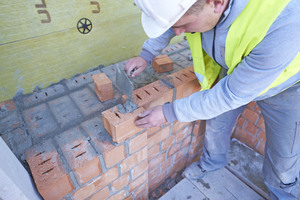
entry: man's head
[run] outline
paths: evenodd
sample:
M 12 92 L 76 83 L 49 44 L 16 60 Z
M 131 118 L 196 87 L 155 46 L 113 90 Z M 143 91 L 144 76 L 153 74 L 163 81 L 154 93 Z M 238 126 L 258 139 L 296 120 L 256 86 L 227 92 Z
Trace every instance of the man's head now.
M 175 30 L 176 36 L 184 32 L 205 32 L 212 29 L 216 25 L 222 14 L 226 8 L 229 0 L 134 0 L 136 4 L 142 11 L 142 24 L 146 33 L 150 38 L 154 38 L 159 36 L 171 27 Z

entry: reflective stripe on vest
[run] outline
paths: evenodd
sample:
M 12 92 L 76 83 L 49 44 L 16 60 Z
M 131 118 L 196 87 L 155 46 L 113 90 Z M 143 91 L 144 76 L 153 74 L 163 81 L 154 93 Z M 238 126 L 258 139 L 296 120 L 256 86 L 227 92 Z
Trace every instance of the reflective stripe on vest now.
M 229 69 L 228 70 L 227 74 L 231 74 L 234 69 L 242 60 L 245 57 L 251 52 L 254 47 L 262 41 L 271 26 L 281 12 L 290 1 L 291 0 L 266 0 L 262 1 L 258 0 L 249 0 L 245 8 L 233 23 L 230 28 L 226 39 L 225 50 L 225 62 Z M 201 74 L 203 80 L 208 79 L 204 77 L 209 73 L 206 69 L 210 68 L 209 63 L 206 63 L 206 58 L 194 57 L 194 55 L 202 49 L 201 38 L 201 33 L 186 33 L 190 45 L 192 45 L 191 50 L 194 62 L 194 71 Z M 260 95 L 268 91 L 269 89 L 281 84 L 297 73 L 300 68 L 300 54 L 299 52 L 295 59 L 290 64 L 270 86 L 260 93 Z M 211 84 L 209 83 L 201 82 L 207 86 Z M 196 45 L 192 43 L 198 40 Z M 216 64 L 214 62 L 213 67 L 214 69 Z M 202 61 L 198 61 L 198 59 L 202 59 Z M 202 70 L 198 68 L 205 68 Z M 204 67 L 204 61 L 206 66 Z M 199 65 L 200 62 L 203 65 Z

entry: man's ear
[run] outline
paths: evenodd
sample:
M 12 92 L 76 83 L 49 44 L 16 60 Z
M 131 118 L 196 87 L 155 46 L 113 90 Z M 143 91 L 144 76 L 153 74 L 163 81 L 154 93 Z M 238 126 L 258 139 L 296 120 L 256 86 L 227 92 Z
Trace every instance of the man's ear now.
M 217 13 L 223 12 L 226 8 L 225 8 L 227 4 L 226 5 L 226 0 L 212 0 L 214 5 L 214 12 Z

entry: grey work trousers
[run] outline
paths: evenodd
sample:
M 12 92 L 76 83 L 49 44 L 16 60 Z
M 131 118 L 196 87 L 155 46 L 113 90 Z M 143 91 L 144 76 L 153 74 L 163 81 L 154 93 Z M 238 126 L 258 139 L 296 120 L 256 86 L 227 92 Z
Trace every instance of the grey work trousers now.
M 300 83 L 298 83 L 288 89 L 272 97 L 257 102 L 265 122 L 266 132 L 266 138 L 265 153 L 263 167 L 263 175 L 264 181 L 269 190 L 270 199 L 291 200 L 300 199 L 299 195 L 297 198 L 299 181 L 300 159 Z M 206 133 L 203 148 L 203 154 L 200 159 L 202 167 L 207 170 L 214 170 L 224 167 L 228 161 L 228 153 L 230 144 L 230 140 L 233 128 L 237 118 L 246 106 L 232 110 L 212 119 L 206 121 Z

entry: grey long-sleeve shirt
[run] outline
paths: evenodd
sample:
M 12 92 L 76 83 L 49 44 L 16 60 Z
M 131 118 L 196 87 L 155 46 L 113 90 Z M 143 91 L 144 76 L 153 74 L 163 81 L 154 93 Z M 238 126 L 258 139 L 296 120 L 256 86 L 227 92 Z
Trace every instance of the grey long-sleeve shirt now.
M 227 111 L 237 108 L 254 100 L 261 100 L 275 95 L 291 86 L 300 80 L 300 65 L 298 73 L 283 83 L 270 90 L 262 95 L 257 96 L 274 81 L 296 56 L 300 50 L 300 0 L 291 0 L 271 26 L 262 42 L 255 47 L 248 56 L 243 59 L 231 74 L 224 77 L 211 89 L 197 92 L 185 98 L 176 100 L 172 103 L 164 104 L 164 114 L 169 122 L 176 120 L 184 122 L 193 121 L 199 119 L 209 119 L 217 116 Z M 228 69 L 225 63 L 225 43 L 227 34 L 230 26 L 244 8 L 248 2 L 247 0 L 230 0 L 228 7 L 225 11 L 220 21 L 215 28 L 215 35 L 213 30 L 202 33 L 202 43 L 204 51 L 213 59 L 213 53 L 217 62 L 226 70 Z M 140 56 L 144 58 L 151 64 L 152 59 L 160 53 L 162 49 L 166 47 L 175 35 L 173 30 L 170 29 L 160 37 L 153 39 L 148 39 L 144 44 Z M 213 43 L 215 43 L 215 52 L 213 52 Z

